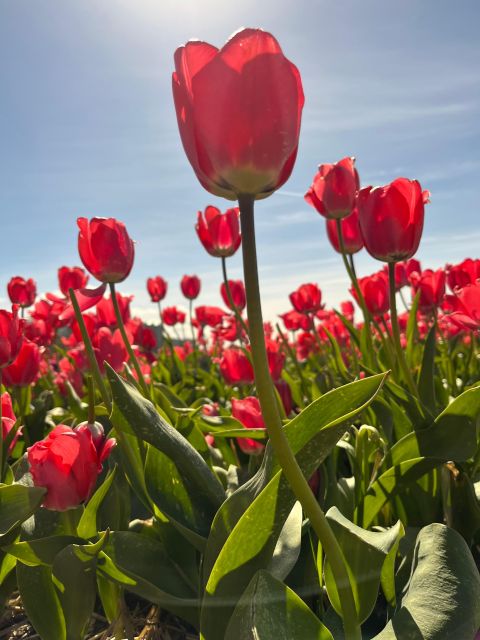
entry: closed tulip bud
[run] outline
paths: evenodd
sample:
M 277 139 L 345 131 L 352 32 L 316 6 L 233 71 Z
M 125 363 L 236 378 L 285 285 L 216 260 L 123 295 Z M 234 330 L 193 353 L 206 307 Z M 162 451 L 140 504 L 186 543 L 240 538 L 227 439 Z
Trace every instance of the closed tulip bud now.
M 94 434 L 85 423 L 73 429 L 65 425 L 57 425 L 44 440 L 37 442 L 27 449 L 27 456 L 34 485 L 38 487 L 44 487 L 47 491 L 42 505 L 50 510 L 63 511 L 74 508 L 89 498 L 94 488 L 103 463 L 110 453 L 115 441 L 105 439 L 99 431 L 102 425 L 97 425 Z
M 23 340 L 23 321 L 18 318 L 18 307 L 13 304 L 11 313 L 5 310 L 0 310 L 0 369 L 6 367 L 14 361 L 20 350 Z
M 168 286 L 166 281 L 160 276 L 148 278 L 147 283 L 147 289 L 150 296 L 152 302 L 160 302 L 165 298 L 167 291 Z
M 369 276 L 358 279 L 358 283 L 366 304 L 368 311 L 374 316 L 383 316 L 390 308 L 390 301 L 388 276 L 382 271 Z M 350 291 L 358 302 L 356 291 L 352 288 Z
M 345 253 L 352 255 L 358 252 L 363 248 L 364 244 L 359 225 L 358 214 L 358 209 L 354 208 L 351 214 L 341 219 L 340 221 L 344 247 Z M 337 227 L 337 223 L 335 219 L 327 219 L 326 222 L 327 235 L 332 246 L 336 252 L 341 253 L 341 247 L 338 235 Z
M 241 280 L 236 281 L 228 280 L 228 283 L 233 303 L 237 309 L 241 311 L 245 308 L 246 304 L 246 294 L 244 285 Z M 233 308 L 229 300 L 225 283 L 221 283 L 220 292 L 223 300 L 226 306 L 233 310 Z
M 12 304 L 17 304 L 21 307 L 25 308 L 33 305 L 36 297 L 36 282 L 31 278 L 27 280 L 19 276 L 14 276 L 9 282 L 7 286 L 8 295 Z
M 28 340 L 24 340 L 17 356 L 11 364 L 3 369 L 3 382 L 9 386 L 29 386 L 35 381 L 39 372 L 41 356 L 41 351 L 37 344 Z
M 248 429 L 265 428 L 258 397 L 250 396 L 243 399 L 232 398 L 232 416 L 242 423 L 243 426 Z M 264 450 L 264 445 L 256 440 L 249 438 L 237 438 L 237 442 L 241 450 L 245 453 L 251 455 L 258 455 Z
M 70 289 L 78 290 L 84 288 L 88 281 L 88 276 L 81 267 L 71 267 L 63 266 L 58 269 L 58 277 L 59 287 L 64 296 L 68 297 Z
M 188 158 L 202 186 L 215 195 L 235 200 L 241 195 L 264 198 L 283 185 L 290 175 L 296 158 L 304 97 L 299 73 L 295 66 L 284 56 L 278 43 L 272 35 L 259 29 L 243 29 L 232 36 L 221 50 L 205 42 L 191 41 L 176 51 L 172 85 L 178 124 L 183 145 Z
M 105 283 L 117 283 L 126 279 L 133 267 L 134 255 L 134 244 L 127 232 L 125 225 L 121 222 L 113 218 L 104 218 L 94 217 L 90 221 L 85 218 L 78 218 L 77 223 L 79 228 L 78 247 L 81 260 L 88 271 L 98 280 Z
M 419 307 L 422 311 L 432 311 L 442 303 L 445 293 L 445 286 L 446 278 L 445 271 L 441 269 L 434 271 L 430 269 L 426 269 L 420 273 L 416 272 L 412 273 L 410 277 L 410 281 L 412 285 L 412 292 L 413 298 L 420 290 Z
M 181 290 L 183 294 L 187 299 L 192 300 L 197 298 L 200 292 L 201 286 L 201 282 L 199 278 L 195 275 L 190 275 L 192 276 L 185 275 L 182 279 L 180 284 Z
M 297 312 L 306 314 L 315 312 L 321 308 L 321 300 L 322 296 L 321 291 L 316 284 L 309 283 L 301 285 L 296 291 L 291 293 L 289 297 L 293 307 Z
M 197 223 L 195 228 L 198 236 L 202 244 L 209 254 L 215 257 L 230 257 L 236 252 L 240 245 L 241 239 L 238 208 L 231 208 L 222 214 L 219 209 L 213 206 L 207 206 L 204 215 L 199 210 Z
M 422 191 L 419 181 L 403 178 L 398 178 L 391 183 L 381 187 L 368 187 L 359 191 L 357 202 L 360 226 L 366 249 L 376 259 L 387 262 L 398 262 L 412 257 L 417 251 L 423 230 L 424 218 L 424 205 L 428 202 L 429 191 Z
M 355 158 L 347 157 L 334 164 L 321 164 L 311 186 L 304 197 L 307 203 L 314 207 L 319 213 L 327 218 L 334 219 L 344 218 L 350 215 L 354 208 L 356 195 L 359 188 L 359 177 L 355 166 Z

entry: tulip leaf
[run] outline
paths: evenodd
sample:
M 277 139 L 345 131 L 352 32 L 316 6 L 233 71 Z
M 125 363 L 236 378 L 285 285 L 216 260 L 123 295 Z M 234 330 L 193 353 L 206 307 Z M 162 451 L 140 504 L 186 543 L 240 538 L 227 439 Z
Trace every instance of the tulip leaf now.
M 60 601 L 52 580 L 52 569 L 46 566 L 28 566 L 18 561 L 17 566 L 17 582 L 23 605 L 31 623 L 42 640 L 67 640 L 66 624 Z
M 117 467 L 114 467 L 113 469 L 98 488 L 88 502 L 78 524 L 77 530 L 80 537 L 87 539 L 96 536 L 98 531 L 97 524 L 97 512 L 111 486 L 115 476 Z
M 31 516 L 40 505 L 46 491 L 43 487 L 32 487 L 19 484 L 13 484 L 11 485 L 0 485 L 0 539 Z
M 298 500 L 287 518 L 280 534 L 270 562 L 267 569 L 272 575 L 280 580 L 284 580 L 288 575 L 295 565 L 300 554 L 302 538 L 302 529 L 303 513 L 301 505 Z
M 350 577 L 359 621 L 361 623 L 366 620 L 373 610 L 377 599 L 380 584 L 383 565 L 389 553 L 398 543 L 404 533 L 403 526 L 399 520 L 394 527 L 386 530 L 377 532 L 367 531 L 354 524 L 344 517 L 336 507 L 331 507 L 326 515 L 334 534 L 342 550 Z M 327 557 L 325 564 L 325 582 L 329 599 L 339 616 L 342 612 L 337 588 L 330 564 Z
M 160 541 L 141 534 L 130 532 L 115 532 L 110 534 L 108 542 L 99 554 L 98 569 L 103 576 L 122 586 L 126 589 L 154 603 L 198 627 L 198 613 L 199 603 L 196 585 L 191 582 L 184 571 L 172 558 Z
M 435 390 L 435 364 L 436 342 L 436 328 L 434 323 L 428 333 L 424 346 L 421 366 L 418 379 L 418 389 L 420 397 L 424 405 L 429 409 L 432 414 L 435 414 L 436 407 Z
M 67 535 L 56 535 L 43 538 L 17 542 L 7 546 L 3 547 L 3 549 L 23 563 L 29 566 L 35 566 L 42 565 L 51 567 L 57 554 L 68 545 L 76 543 L 81 543 L 82 539 L 75 536 Z
M 290 640 L 294 639 L 311 640 L 334 640 L 329 631 L 295 592 L 266 571 L 261 570 L 256 573 L 240 598 L 229 623 L 225 636 L 229 640 Z
M 160 451 L 173 462 L 182 476 L 194 488 L 194 493 L 191 497 L 199 503 L 199 508 L 208 513 L 211 519 L 225 498 L 223 487 L 201 455 L 192 447 L 184 437 L 161 417 L 151 402 L 143 397 L 138 391 L 128 384 L 111 368 L 107 366 L 107 372 L 112 392 L 114 403 L 114 415 L 116 409 L 122 416 L 131 430 L 139 439 L 149 443 Z
M 204 558 L 204 578 L 207 583 L 202 614 L 202 632 L 208 640 L 224 637 L 225 627 L 241 592 L 248 584 L 256 571 L 267 568 L 272 559 L 278 539 L 295 502 L 294 497 L 273 453 L 269 442 L 258 473 L 228 498 L 217 513 L 208 542 Z M 330 452 L 344 432 L 349 420 L 366 408 L 381 388 L 386 376 L 382 374 L 354 382 L 325 394 L 307 407 L 284 427 L 287 438 L 304 474 L 308 478 Z
M 469 548 L 459 533 L 441 524 L 434 523 L 425 527 L 419 532 L 414 551 L 410 577 L 397 609 L 385 628 L 373 640 L 393 640 L 399 638 L 407 638 L 429 640 L 444 640 L 448 638 L 474 638 L 480 626 L 480 576 Z

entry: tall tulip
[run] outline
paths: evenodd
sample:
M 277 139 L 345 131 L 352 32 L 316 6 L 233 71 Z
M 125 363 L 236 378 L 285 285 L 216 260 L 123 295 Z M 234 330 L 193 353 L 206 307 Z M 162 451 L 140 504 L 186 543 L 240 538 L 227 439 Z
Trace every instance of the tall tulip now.
M 321 164 L 314 178 L 313 183 L 303 198 L 322 215 L 329 219 L 340 219 L 349 216 L 353 211 L 356 195 L 359 188 L 359 177 L 355 165 L 355 157 L 346 157 L 334 164 Z
M 354 208 L 351 214 L 341 219 L 340 223 L 345 253 L 352 255 L 358 252 L 363 248 L 364 244 L 360 229 L 358 217 L 358 209 Z M 332 218 L 326 219 L 327 236 L 332 246 L 337 253 L 342 253 L 340 242 L 338 234 L 337 221 Z
M 147 279 L 147 289 L 150 296 L 152 302 L 161 302 L 165 298 L 167 291 L 168 285 L 166 281 L 160 276 L 156 276 Z
M 9 282 L 7 286 L 8 295 L 12 304 L 17 304 L 23 308 L 31 306 L 34 304 L 36 296 L 36 282 L 31 278 L 27 280 L 19 276 L 14 276 Z
M 201 282 L 197 275 L 183 275 L 180 285 L 182 293 L 187 299 L 192 300 L 197 298 L 200 292 L 201 286 Z
M 230 208 L 223 215 L 218 208 L 210 205 L 206 207 L 205 212 L 199 211 L 197 221 L 195 228 L 198 236 L 203 246 L 211 256 L 224 258 L 232 256 L 240 246 L 241 240 L 239 217 L 239 208 Z

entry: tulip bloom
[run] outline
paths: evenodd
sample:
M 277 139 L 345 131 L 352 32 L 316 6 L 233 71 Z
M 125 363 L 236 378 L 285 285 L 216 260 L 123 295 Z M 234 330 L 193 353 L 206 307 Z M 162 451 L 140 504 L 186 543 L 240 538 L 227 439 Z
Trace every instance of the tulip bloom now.
M 413 258 L 404 262 L 399 262 L 395 263 L 395 268 L 394 272 L 395 276 L 395 287 L 397 291 L 410 284 L 410 277 L 412 273 L 416 272 L 420 273 L 422 269 L 419 261 Z M 388 265 L 386 265 L 383 270 L 388 278 Z
M 182 279 L 180 285 L 181 290 L 183 294 L 187 299 L 192 300 L 197 298 L 200 292 L 201 286 L 201 282 L 199 278 L 195 275 L 190 276 L 186 275 Z
M 285 327 L 288 331 L 296 331 L 302 329 L 306 331 L 311 328 L 312 321 L 309 317 L 295 310 L 292 310 L 279 316 L 283 320 Z
M 13 304 L 11 313 L 5 310 L 0 310 L 0 370 L 13 362 L 17 356 L 23 341 L 23 329 L 24 323 L 18 317 L 18 307 Z
M 45 487 L 47 491 L 42 505 L 50 510 L 63 511 L 76 507 L 89 498 L 95 486 L 98 475 L 102 469 L 102 464 L 110 453 L 115 441 L 111 439 L 106 440 L 103 433 L 103 429 L 100 424 L 90 425 L 84 423 L 73 429 L 65 425 L 57 425 L 44 440 L 37 442 L 27 449 L 27 455 L 34 486 Z
M 243 426 L 248 429 L 265 428 L 258 397 L 250 396 L 243 399 L 232 398 L 232 416 L 242 423 Z M 249 438 L 237 438 L 237 442 L 241 450 L 245 453 L 251 455 L 258 455 L 263 451 L 264 445 L 256 440 Z
M 14 412 L 11 397 L 9 393 L 6 392 L 0 395 L 1 417 L 1 425 L 2 431 L 1 435 L 4 441 L 14 426 L 17 419 Z M 17 441 L 20 434 L 20 430 L 18 430 L 11 442 L 9 448 L 9 453 L 11 453 Z
M 253 384 L 254 378 L 253 369 L 249 359 L 241 349 L 230 348 L 224 350 L 220 363 L 220 371 L 226 382 L 231 385 L 244 384 Z
M 108 326 L 116 326 L 117 322 L 115 312 L 111 298 L 102 298 L 96 305 L 97 318 L 100 324 Z M 128 322 L 130 318 L 130 304 L 133 299 L 133 296 L 123 296 L 117 292 L 116 295 L 121 317 L 124 324 Z
M 24 340 L 16 359 L 8 366 L 3 369 L 3 381 L 5 385 L 12 386 L 30 386 L 35 380 L 39 372 L 41 355 L 41 351 L 37 344 L 28 340 Z
M 178 323 L 183 324 L 186 318 L 186 314 L 173 306 L 171 307 L 167 307 L 162 310 L 162 323 L 168 326 L 173 326 Z
M 480 330 L 480 279 L 475 282 L 465 285 L 463 288 L 455 290 L 455 294 L 447 296 L 449 305 L 454 312 L 446 317 L 460 327 L 469 330 Z
M 315 312 L 321 308 L 321 298 L 322 296 L 321 291 L 316 284 L 309 283 L 301 285 L 296 291 L 291 293 L 289 297 L 293 307 L 297 312 L 307 314 Z
M 86 287 L 88 280 L 88 276 L 81 267 L 71 267 L 63 266 L 58 269 L 58 277 L 59 287 L 62 293 L 65 297 L 69 297 L 69 289 L 77 290 Z
M 246 296 L 244 284 L 241 280 L 234 281 L 232 280 L 228 280 L 228 283 L 233 303 L 238 310 L 241 311 L 245 308 L 246 304 Z M 226 306 L 233 310 L 228 297 L 225 283 L 221 283 L 220 292 L 223 300 Z
M 271 376 L 274 381 L 278 381 L 281 376 L 286 357 L 285 353 L 281 349 L 280 344 L 270 339 L 266 339 L 266 347 L 269 370 Z
M 224 310 L 218 307 L 210 306 L 200 306 L 195 308 L 195 313 L 196 319 L 198 323 L 201 327 L 208 326 L 214 328 L 222 324 L 223 319 L 227 313 Z
M 390 306 L 389 283 L 388 276 L 382 271 L 369 276 L 358 279 L 358 284 L 364 298 L 368 311 L 374 316 L 382 316 L 389 310 Z M 350 291 L 358 302 L 356 291 L 352 288 Z
M 445 271 L 441 269 L 434 271 L 430 269 L 426 269 L 420 273 L 416 272 L 412 273 L 410 277 L 410 281 L 412 285 L 412 296 L 414 297 L 420 290 L 419 307 L 422 311 L 430 311 L 435 309 L 442 303 L 445 293 L 445 286 L 446 278 Z
M 112 332 L 108 327 L 101 327 L 93 337 L 92 342 L 94 348 L 94 352 L 101 372 L 104 373 L 105 371 L 104 363 L 106 362 L 117 372 L 122 370 L 124 364 L 128 358 L 128 354 L 126 349 L 119 328 Z
M 354 208 L 351 214 L 341 219 L 340 221 L 344 247 L 346 253 L 352 255 L 358 252 L 363 248 L 364 244 L 360 229 L 358 217 L 358 209 Z M 337 223 L 335 219 L 331 218 L 326 220 L 327 235 L 332 246 L 337 253 L 342 253 L 337 230 Z
M 218 208 L 210 205 L 206 207 L 204 215 L 200 210 L 195 228 L 198 236 L 202 244 L 209 254 L 215 257 L 231 257 L 238 249 L 241 242 L 241 237 L 239 219 L 239 208 L 230 208 L 223 215 Z
M 359 177 L 355 165 L 355 157 L 347 157 L 334 164 L 321 164 L 311 186 L 304 197 L 306 202 L 316 209 L 318 213 L 329 219 L 340 219 L 349 216 L 353 211 L 355 200 L 359 187 Z
M 302 110 L 304 99 L 300 75 L 296 67 L 284 56 L 278 43 L 272 35 L 259 29 L 243 29 L 232 36 L 221 50 L 205 42 L 191 41 L 175 51 L 175 71 L 172 78 L 173 92 L 179 130 L 186 154 L 202 186 L 215 195 L 235 201 L 240 194 L 258 199 L 266 197 L 283 185 L 290 175 L 296 158 Z
M 77 223 L 79 228 L 78 247 L 80 257 L 85 267 L 95 278 L 104 283 L 117 283 L 126 279 L 133 267 L 134 255 L 134 244 L 127 232 L 125 225 L 121 222 L 113 218 L 104 218 L 94 217 L 90 221 L 85 218 L 78 218 Z
M 455 293 L 456 288 L 460 288 L 464 287 L 468 284 L 474 284 L 480 277 L 480 260 L 468 258 L 456 265 L 447 265 L 446 270 L 446 276 L 448 285 L 451 291 Z
M 36 294 L 36 282 L 32 279 L 26 280 L 19 276 L 14 276 L 9 282 L 7 286 L 8 295 L 12 304 L 17 304 L 21 307 L 25 308 L 34 305 Z
M 396 262 L 410 258 L 415 254 L 418 248 L 423 230 L 424 216 L 424 205 L 428 202 L 429 191 L 422 191 L 419 181 L 402 178 L 398 178 L 391 183 L 382 187 L 367 187 L 359 191 L 357 202 L 360 226 L 366 249 L 376 259 L 387 262 Z
M 165 297 L 167 292 L 168 285 L 166 281 L 160 276 L 152 277 L 147 279 L 147 289 L 150 296 L 152 302 L 158 302 L 162 301 Z

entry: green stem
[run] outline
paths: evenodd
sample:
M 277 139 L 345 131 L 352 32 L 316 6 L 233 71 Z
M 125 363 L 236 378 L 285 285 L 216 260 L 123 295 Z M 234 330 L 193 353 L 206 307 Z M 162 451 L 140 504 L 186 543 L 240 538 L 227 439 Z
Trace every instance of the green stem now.
M 388 262 L 389 283 L 390 305 L 391 326 L 394 344 L 398 361 L 408 387 L 413 396 L 414 396 L 420 401 L 418 390 L 406 361 L 404 352 L 401 345 L 400 334 L 396 304 L 395 262 Z
M 227 275 L 226 264 L 226 259 L 223 255 L 221 258 L 222 266 L 222 271 L 227 297 L 230 307 L 234 314 L 237 320 L 240 324 L 244 331 L 247 337 L 249 335 L 248 328 L 239 310 L 235 304 L 233 298 L 229 284 Z
M 104 404 L 110 415 L 112 408 L 112 404 L 106 387 L 102 377 L 89 335 L 87 331 L 83 317 L 78 304 L 74 290 L 70 287 L 69 292 L 70 297 L 74 310 L 76 319 L 79 326 L 82 337 L 89 362 L 91 372 L 94 378 L 101 395 Z
M 92 376 L 89 376 L 87 379 L 88 404 L 88 416 L 87 418 L 88 424 L 95 424 L 95 393 L 94 380 Z
M 119 307 L 114 283 L 109 283 L 110 292 L 118 327 L 120 331 L 123 341 L 128 353 L 130 361 L 133 365 L 137 374 L 138 380 L 144 394 L 148 399 L 149 395 L 149 391 L 139 364 L 127 335 L 121 314 Z
M 254 199 L 250 196 L 239 196 L 239 204 L 241 215 L 243 263 L 249 325 L 249 333 L 254 367 L 256 387 L 264 419 L 271 444 L 284 474 L 294 494 L 300 503 L 323 547 L 332 568 L 340 598 L 345 635 L 350 640 L 361 640 L 361 632 L 357 616 L 354 598 L 344 557 L 337 540 L 321 508 L 312 492 L 290 447 L 283 428 L 269 371 L 265 342 L 258 277 L 254 220 Z
M 69 509 L 60 513 L 60 520 L 63 526 L 65 534 L 75 536 L 77 535 L 77 517 L 75 509 Z
M 192 343 L 193 355 L 194 362 L 195 376 L 197 373 L 197 365 L 198 367 L 197 358 L 196 342 L 195 335 L 195 329 L 193 323 L 193 301 L 191 298 L 189 301 L 189 309 L 190 323 L 192 339 Z

